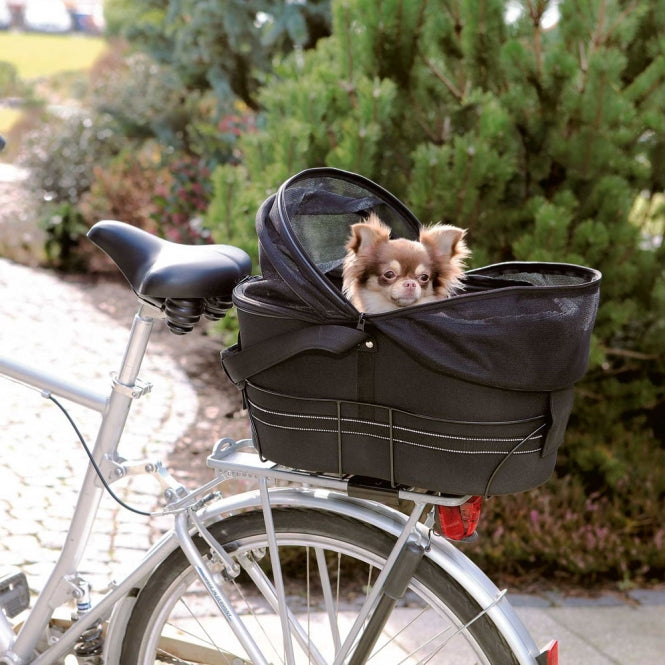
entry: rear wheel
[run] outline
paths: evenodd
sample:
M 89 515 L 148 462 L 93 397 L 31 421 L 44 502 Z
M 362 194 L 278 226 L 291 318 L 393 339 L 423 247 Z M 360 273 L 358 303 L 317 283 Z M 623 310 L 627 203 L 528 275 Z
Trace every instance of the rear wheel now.
M 291 632 L 296 663 L 333 663 L 336 651 L 348 632 L 367 593 L 395 543 L 391 536 L 367 524 L 318 510 L 274 509 L 273 516 L 289 609 L 298 622 Z M 391 663 L 491 664 L 498 665 L 517 663 L 501 633 L 465 589 L 427 558 L 423 558 L 397 611 L 393 612 L 368 661 L 380 665 Z M 182 552 L 177 549 L 156 569 L 137 599 L 124 639 L 121 661 L 124 665 L 184 664 L 195 663 L 234 665 L 251 662 L 209 596 Z M 252 571 L 258 586 L 246 572 L 223 586 L 262 651 L 268 664 L 286 662 L 281 629 L 268 573 L 257 573 L 259 560 L 262 568 L 268 568 L 269 556 L 263 556 L 268 546 L 262 512 L 238 514 L 212 525 L 209 530 L 243 568 Z M 202 553 L 207 548 L 199 542 Z

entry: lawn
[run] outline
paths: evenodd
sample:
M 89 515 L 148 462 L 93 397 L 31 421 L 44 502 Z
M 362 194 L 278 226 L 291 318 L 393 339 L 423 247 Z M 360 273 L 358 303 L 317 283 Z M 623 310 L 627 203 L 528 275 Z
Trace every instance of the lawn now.
M 20 78 L 27 81 L 61 72 L 86 69 L 92 65 L 107 46 L 103 38 L 79 35 L 57 35 L 33 33 L 3 32 L 0 35 L 0 60 L 15 64 Z
M 27 82 L 35 81 L 41 78 L 72 71 L 87 70 L 107 48 L 106 42 L 101 38 L 77 34 L 57 35 L 34 33 L 0 32 L 0 61 L 9 62 L 16 67 L 19 78 Z M 19 109 L 0 106 L 0 134 L 7 133 L 20 116 Z

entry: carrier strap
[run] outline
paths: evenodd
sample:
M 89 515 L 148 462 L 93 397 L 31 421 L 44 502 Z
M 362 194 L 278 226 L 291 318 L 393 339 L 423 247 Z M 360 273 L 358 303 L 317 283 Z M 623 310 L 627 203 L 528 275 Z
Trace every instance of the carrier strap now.
M 296 332 L 289 332 L 242 349 L 238 343 L 222 351 L 221 358 L 223 367 L 227 375 L 234 384 L 242 389 L 245 380 L 290 358 L 306 351 L 321 351 L 337 355 L 347 352 L 369 338 L 368 334 L 358 329 L 337 325 L 322 325 L 308 327 Z
M 541 457 L 545 457 L 557 451 L 563 440 L 570 413 L 572 409 L 574 400 L 574 388 L 571 387 L 560 390 L 550 392 L 550 408 L 551 424 L 542 450 Z

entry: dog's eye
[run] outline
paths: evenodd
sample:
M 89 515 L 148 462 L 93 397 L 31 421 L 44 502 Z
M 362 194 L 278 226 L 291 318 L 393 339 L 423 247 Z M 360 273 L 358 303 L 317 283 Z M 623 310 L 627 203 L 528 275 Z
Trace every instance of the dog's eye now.
M 390 270 L 389 270 L 384 273 L 384 278 L 390 280 L 394 279 L 396 277 L 396 273 L 394 271 Z
M 428 274 L 422 273 L 418 278 L 421 284 L 426 284 L 429 282 L 430 278 Z

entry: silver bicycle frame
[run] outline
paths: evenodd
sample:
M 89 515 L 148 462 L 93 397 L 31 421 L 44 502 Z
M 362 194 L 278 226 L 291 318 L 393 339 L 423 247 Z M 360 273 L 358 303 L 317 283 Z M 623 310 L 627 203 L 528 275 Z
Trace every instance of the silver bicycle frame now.
M 137 378 L 155 320 L 162 317 L 160 310 L 148 305 L 142 305 L 134 319 L 125 353 L 118 374 L 114 379 L 111 395 L 107 398 L 54 376 L 35 370 L 0 356 L 0 373 L 12 379 L 40 389 L 44 395 L 54 394 L 102 413 L 102 420 L 92 453 L 97 465 L 103 470 L 115 459 L 117 447 L 128 416 L 132 401 L 141 394 L 143 388 L 137 384 Z M 64 545 L 55 566 L 13 644 L 0 644 L 4 651 L 11 647 L 14 662 L 28 662 L 55 609 L 73 596 L 76 591 L 71 581 L 84 553 L 104 490 L 92 466 L 88 465 Z M 0 633 L 5 643 L 8 639 L 7 627 L 10 623 L 0 611 Z
M 92 466 L 88 466 L 65 543 L 53 570 L 16 638 L 4 613 L 0 611 L 0 663 L 50 665 L 70 652 L 82 633 L 101 619 L 111 618 L 105 648 L 105 665 L 120 665 L 120 647 L 136 589 L 140 589 L 157 565 L 179 546 L 187 553 L 199 523 L 208 525 L 240 510 L 252 509 L 264 512 L 269 540 L 274 538 L 270 516 L 271 506 L 287 506 L 317 509 L 349 517 L 384 530 L 401 542 L 414 532 L 421 538 L 429 538 L 425 527 L 397 511 L 382 504 L 345 494 L 345 481 L 273 469 L 272 465 L 248 459 L 225 442 L 220 443 L 208 462 L 221 473 L 219 477 L 194 491 L 173 499 L 166 510 L 176 515 L 176 530 L 168 533 L 148 551 L 139 566 L 67 630 L 57 642 L 33 660 L 35 647 L 46 628 L 55 609 L 74 596 L 76 591 L 72 581 L 85 549 L 104 490 Z M 100 412 L 102 419 L 92 454 L 103 474 L 109 478 L 118 467 L 117 448 L 132 402 L 147 390 L 137 379 L 154 321 L 164 317 L 158 308 L 143 304 L 134 319 L 124 357 L 108 398 L 0 356 L 0 374 Z M 426 555 L 463 585 L 502 632 L 521 663 L 534 665 L 538 649 L 505 597 L 476 566 L 446 540 L 435 539 Z M 203 505 L 200 499 L 234 473 L 252 475 L 260 480 L 261 490 L 233 496 Z M 306 483 L 310 487 L 268 488 L 267 479 Z M 370 613 L 375 598 L 369 597 L 356 625 Z M 285 638 L 290 631 L 288 616 L 282 616 Z M 209 591 L 214 598 L 220 590 L 214 582 Z M 196 509 L 196 519 L 187 521 L 187 513 Z M 188 555 L 195 566 L 198 554 L 190 551 Z M 417 499 L 406 491 L 404 498 Z M 262 662 L 260 655 L 255 654 L 256 662 Z M 251 639 L 246 642 L 251 653 Z M 242 634 L 242 626 L 235 632 Z

